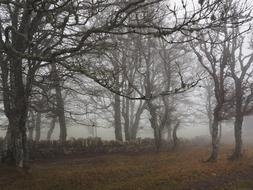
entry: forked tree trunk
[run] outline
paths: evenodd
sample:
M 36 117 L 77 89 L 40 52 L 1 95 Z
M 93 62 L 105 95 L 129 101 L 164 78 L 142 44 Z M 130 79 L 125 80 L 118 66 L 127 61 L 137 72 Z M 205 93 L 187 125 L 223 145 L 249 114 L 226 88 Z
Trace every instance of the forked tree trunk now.
M 27 142 L 26 129 L 27 111 L 28 103 L 27 99 L 29 91 L 25 91 L 25 88 L 23 83 L 22 72 L 22 61 L 18 59 L 10 60 L 10 68 L 11 72 L 9 77 L 10 77 L 12 81 L 12 85 L 8 86 L 9 82 L 8 81 L 8 65 L 6 61 L 1 64 L 2 73 L 1 78 L 2 76 L 3 90 L 4 106 L 4 110 L 9 122 L 8 133 L 6 137 L 7 144 L 7 148 L 5 158 L 3 161 L 11 165 L 20 167 L 24 168 L 27 164 L 28 158 Z M 29 87 L 29 84 L 26 85 Z
M 131 127 L 131 140 L 136 140 L 138 130 L 140 121 L 141 120 L 141 116 L 145 108 L 146 104 L 147 103 L 142 103 L 144 104 L 140 104 L 136 113 L 135 116 L 133 124 Z

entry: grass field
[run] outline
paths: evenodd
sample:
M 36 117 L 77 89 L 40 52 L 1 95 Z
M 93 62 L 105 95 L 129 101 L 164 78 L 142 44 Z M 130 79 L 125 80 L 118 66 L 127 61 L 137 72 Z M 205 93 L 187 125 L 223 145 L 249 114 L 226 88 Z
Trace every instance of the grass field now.
M 239 161 L 227 161 L 228 154 L 232 151 L 230 147 L 222 148 L 220 157 L 218 163 L 205 163 L 201 161 L 208 157 L 209 152 L 208 148 L 190 148 L 175 152 L 164 152 L 157 154 L 156 153 L 120 154 L 103 155 L 68 157 L 59 159 L 38 161 L 34 161 L 29 172 L 12 168 L 0 167 L 0 189 L 3 190 L 166 190 L 189 189 L 193 190 L 204 189 L 223 189 L 234 190 L 232 189 L 244 190 L 253 189 L 253 153 L 249 148 L 245 152 L 245 157 Z

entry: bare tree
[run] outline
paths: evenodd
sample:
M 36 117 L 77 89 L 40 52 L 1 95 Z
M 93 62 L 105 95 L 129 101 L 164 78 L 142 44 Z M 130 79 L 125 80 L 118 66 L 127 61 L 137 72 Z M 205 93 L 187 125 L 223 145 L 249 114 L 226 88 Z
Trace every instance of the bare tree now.
M 228 42 L 230 42 L 229 52 L 229 66 L 232 78 L 234 82 L 234 92 L 235 90 L 234 97 L 235 111 L 234 116 L 235 118 L 234 125 L 235 147 L 234 152 L 231 157 L 231 159 L 239 159 L 242 155 L 242 127 L 244 116 L 251 108 L 251 102 L 253 101 L 252 86 L 252 77 L 253 71 L 252 67 L 253 63 L 253 54 L 251 53 L 247 55 L 243 55 L 243 50 L 245 42 L 244 41 L 244 37 L 238 36 L 240 32 L 240 27 L 234 28 L 231 32 L 234 38 Z
M 59 76 L 58 70 L 57 69 L 56 64 L 51 64 L 52 68 L 52 72 L 53 84 L 55 89 L 56 105 L 56 113 L 59 119 L 60 131 L 60 138 L 59 136 L 60 142 L 64 144 L 65 140 L 66 142 L 67 134 L 67 130 L 66 126 L 65 115 L 64 110 L 65 112 L 64 105 L 64 100 L 62 95 L 61 84 L 61 80 Z
M 204 42 L 199 41 L 198 50 L 196 47 L 192 46 L 194 52 L 198 58 L 199 63 L 200 63 L 209 74 L 211 76 L 214 83 L 214 91 L 216 103 L 214 108 L 213 110 L 212 131 L 212 152 L 210 157 L 207 161 L 216 161 L 218 156 L 219 146 L 218 129 L 219 123 L 222 120 L 221 115 L 222 109 L 225 102 L 225 88 L 224 83 L 227 76 L 227 68 L 228 62 L 226 53 L 227 47 L 227 42 L 223 42 L 222 45 L 222 52 L 225 54 L 217 54 L 215 50 L 219 47 L 214 43 L 208 44 Z M 219 39 L 220 34 L 216 33 L 214 37 L 212 37 L 209 32 L 208 37 L 213 40 L 218 39 Z
M 8 1 L 0 1 L 1 10 L 3 13 L 0 18 L 0 30 L 1 64 L 1 73 L 3 89 L 4 109 L 9 122 L 8 156 L 14 165 L 23 167 L 27 164 L 26 160 L 28 152 L 26 145 L 27 140 L 25 123 L 26 123 L 30 97 L 34 79 L 38 69 L 50 64 L 61 63 L 66 69 L 77 71 L 93 79 L 98 83 L 116 93 L 118 88 L 113 89 L 107 80 L 98 79 L 99 72 L 94 73 L 93 70 L 83 63 L 80 66 L 73 58 L 90 55 L 98 54 L 106 50 L 111 45 L 108 34 L 116 34 L 123 35 L 127 33 L 133 33 L 159 36 L 170 35 L 178 31 L 182 32 L 200 30 L 204 28 L 217 27 L 224 20 L 220 20 L 209 22 L 205 22 L 200 26 L 196 27 L 196 23 L 210 16 L 216 11 L 221 3 L 218 1 L 204 1 L 194 12 L 189 15 L 186 9 L 184 1 L 182 1 L 182 6 L 185 10 L 184 18 L 179 20 L 178 10 L 168 8 L 170 15 L 174 15 L 173 24 L 165 23 L 172 27 L 156 26 L 156 19 L 151 21 L 140 14 L 138 19 L 133 19 L 131 23 L 126 23 L 127 18 L 139 10 L 158 3 L 165 3 L 161 0 L 154 0 L 148 1 L 138 0 L 129 2 L 114 0 L 110 2 L 104 1 L 78 1 L 74 0 L 52 1 L 45 0 L 39 1 L 35 0 L 15 1 L 12 0 Z M 62 132 L 62 139 L 66 137 L 66 132 Z M 64 123 L 63 117 L 59 122 Z M 147 30 L 138 30 L 143 27 Z M 103 72 L 103 67 L 98 71 Z
M 240 24 L 240 19 L 247 15 L 247 9 L 242 8 L 243 5 L 235 1 L 226 1 L 223 8 L 220 10 L 225 17 L 230 14 L 233 15 L 239 15 L 241 16 L 231 18 L 231 22 L 236 24 L 231 28 L 230 28 L 227 20 L 220 28 L 213 31 L 207 31 L 207 33 L 201 33 L 200 36 L 201 39 L 198 42 L 198 49 L 196 46 L 192 45 L 194 52 L 198 58 L 198 60 L 203 67 L 209 74 L 213 81 L 214 85 L 215 106 L 213 110 L 212 131 L 212 153 L 210 157 L 207 161 L 216 161 L 218 156 L 219 144 L 219 123 L 230 114 L 225 114 L 226 106 L 230 101 L 228 90 L 229 82 L 228 78 L 230 65 L 232 64 L 232 68 L 234 68 L 233 58 L 232 54 L 236 52 L 230 52 L 230 48 L 234 49 L 235 45 L 231 45 L 231 40 L 235 40 L 238 33 L 234 35 L 229 32 L 230 30 L 234 31 Z M 241 111 L 238 111 L 238 120 L 235 125 L 237 126 L 236 138 L 238 142 L 237 146 L 241 147 L 240 138 L 240 127 L 242 122 L 241 115 Z M 237 110 L 241 110 L 242 90 L 238 81 L 236 81 L 237 89 L 237 93 L 236 97 L 238 106 Z M 211 43 L 206 42 L 205 38 L 209 38 Z M 244 77 L 244 74 L 242 74 L 242 81 Z M 249 67 L 247 66 L 244 68 L 241 66 L 242 69 Z M 236 80 L 236 76 L 232 77 Z

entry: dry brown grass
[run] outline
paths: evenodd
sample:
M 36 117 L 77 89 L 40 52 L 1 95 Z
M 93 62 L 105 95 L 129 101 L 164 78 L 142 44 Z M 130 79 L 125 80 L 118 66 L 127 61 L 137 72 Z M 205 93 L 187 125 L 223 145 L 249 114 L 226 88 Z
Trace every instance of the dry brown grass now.
M 231 147 L 226 147 L 221 150 L 221 154 L 217 163 L 203 163 L 202 160 L 208 157 L 209 151 L 207 148 L 193 148 L 176 152 L 163 152 L 158 154 L 154 153 L 132 154 L 118 154 L 88 157 L 81 157 L 73 159 L 64 159 L 33 163 L 31 171 L 28 173 L 20 170 L 9 168 L 0 168 L 0 189 L 3 190 L 163 190 L 186 189 L 207 189 L 206 185 L 211 180 L 216 186 L 210 189 L 227 189 L 231 189 L 235 187 L 235 179 L 239 176 L 245 176 L 244 172 L 249 170 L 253 162 L 252 158 L 253 152 L 248 150 L 245 152 L 245 156 L 241 161 L 232 162 L 227 160 L 228 155 L 231 151 Z M 224 180 L 224 188 L 222 180 L 221 183 L 215 183 L 216 180 L 222 179 L 227 176 L 232 176 L 228 180 Z M 236 181 L 236 185 L 243 183 L 240 181 Z

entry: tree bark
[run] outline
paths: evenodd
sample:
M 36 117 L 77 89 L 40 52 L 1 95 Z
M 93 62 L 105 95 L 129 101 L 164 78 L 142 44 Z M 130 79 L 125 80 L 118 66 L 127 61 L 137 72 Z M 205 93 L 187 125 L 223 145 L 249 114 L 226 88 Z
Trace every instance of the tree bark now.
M 28 105 L 27 96 L 27 92 L 24 85 L 22 75 L 22 60 L 18 59 L 10 59 L 7 63 L 7 61 L 1 64 L 2 74 L 3 88 L 4 108 L 5 114 L 8 118 L 9 124 L 8 131 L 9 129 L 9 134 L 6 138 L 7 142 L 7 152 L 5 161 L 9 164 L 14 166 L 23 167 L 27 165 L 28 158 L 27 143 L 26 129 L 27 109 Z M 8 71 L 8 63 L 10 64 L 11 72 Z M 8 81 L 8 77 L 10 81 Z
M 119 141 L 123 141 L 122 133 L 121 118 L 121 109 L 120 96 L 115 94 L 114 97 L 114 119 L 115 135 L 115 139 Z
M 162 133 L 159 127 L 155 127 L 157 128 L 154 128 L 154 136 L 156 151 L 159 152 L 160 151 L 162 143 Z
M 123 101 L 122 111 L 122 115 L 124 119 L 124 126 L 125 140 L 128 141 L 130 140 L 130 117 L 129 119 L 130 115 L 129 116 L 130 108 L 130 103 L 129 99 L 124 98 Z
M 242 127 L 244 116 L 242 108 L 243 100 L 243 96 L 242 91 L 243 93 L 241 81 L 237 80 L 235 80 L 236 96 L 236 113 L 234 125 L 234 129 L 235 145 L 234 152 L 231 157 L 232 160 L 234 160 L 238 159 L 242 157 Z
M 158 123 L 158 120 L 155 106 L 153 105 L 152 100 L 147 100 L 148 109 L 150 113 L 151 117 L 150 119 L 151 127 L 153 128 L 154 132 L 154 138 L 156 151 L 159 152 L 161 147 L 162 133 L 162 131 Z
M 235 142 L 235 149 L 233 155 L 232 154 L 232 159 L 238 159 L 242 157 L 242 128 L 243 120 L 243 116 L 237 116 L 234 126 L 234 130 Z
M 30 60 L 27 60 L 26 65 L 29 65 L 28 71 L 24 74 L 26 66 L 24 64 L 24 60 L 18 56 L 12 55 L 6 49 L 5 51 L 6 55 L 5 59 L 1 59 L 1 75 L 3 88 L 4 110 L 9 122 L 9 134 L 7 138 L 7 160 L 10 160 L 10 164 L 14 166 L 25 167 L 27 166 L 28 157 L 26 127 L 26 123 L 28 112 L 29 103 L 28 99 L 29 99 L 35 72 L 35 67 L 30 67 L 29 63 Z M 29 1 L 25 1 L 23 5 L 24 5 L 23 11 L 20 11 L 20 7 L 15 5 L 11 14 L 10 20 L 11 27 L 17 29 L 9 32 L 5 32 L 5 45 L 9 45 L 13 47 L 14 50 L 22 54 L 26 52 L 30 44 L 28 41 L 32 41 L 34 35 L 38 27 L 37 23 L 41 21 L 41 17 L 35 17 L 38 18 L 31 29 L 31 20 L 33 11 L 31 11 L 31 5 Z
M 140 104 L 136 113 L 135 116 L 133 124 L 131 127 L 130 133 L 131 135 L 131 140 L 136 140 L 138 130 L 140 121 L 141 120 L 141 116 L 146 106 L 146 105 L 145 101 L 144 103 L 140 103 Z
M 210 156 L 207 160 L 207 162 L 216 162 L 218 158 L 219 148 L 219 135 L 218 137 L 219 131 L 219 124 L 220 120 L 219 118 L 220 106 L 216 106 L 214 110 L 213 118 L 212 131 L 212 151 Z
M 62 144 L 63 144 L 66 142 L 67 136 L 67 131 L 65 115 L 64 101 L 62 95 L 62 91 L 60 82 L 61 80 L 57 71 L 56 65 L 54 62 L 52 65 L 52 71 L 54 76 L 53 76 L 55 88 L 56 94 L 56 113 L 59 119 L 60 133 L 59 139 Z
M 179 142 L 177 135 L 177 131 L 180 125 L 180 122 L 177 122 L 173 129 L 172 135 L 173 139 L 173 147 L 174 149 L 178 148 Z

